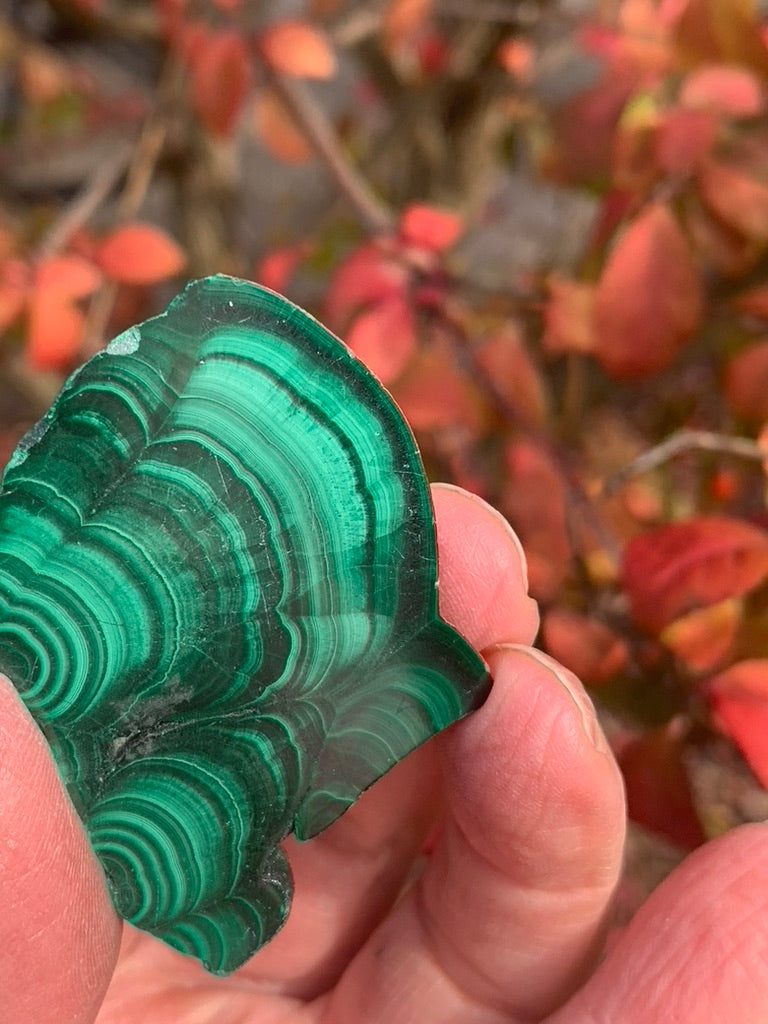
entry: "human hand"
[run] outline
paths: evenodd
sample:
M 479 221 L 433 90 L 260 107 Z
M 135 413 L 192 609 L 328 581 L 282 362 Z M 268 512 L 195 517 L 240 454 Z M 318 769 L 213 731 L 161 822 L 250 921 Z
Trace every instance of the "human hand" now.
M 546 656 L 527 647 L 536 631 L 536 608 L 527 597 L 520 551 L 504 521 L 478 500 L 451 487 L 434 489 L 440 547 L 441 611 L 485 655 L 494 674 L 495 684 L 485 706 L 398 765 L 333 826 L 308 844 L 286 843 L 297 887 L 289 921 L 275 939 L 232 977 L 218 979 L 147 935 L 120 925 L 108 898 L 101 870 L 59 782 L 44 741 L 6 681 L 0 693 L 0 1024 L 364 1024 L 503 1024 L 547 1020 L 549 1024 L 642 1024 L 653 1022 L 756 1024 L 768 1016 L 768 825 L 742 828 L 696 852 L 654 893 L 600 963 L 610 901 L 621 867 L 625 809 L 620 775 L 577 680 Z M 426 836 L 436 829 L 432 850 L 418 879 L 409 881 Z

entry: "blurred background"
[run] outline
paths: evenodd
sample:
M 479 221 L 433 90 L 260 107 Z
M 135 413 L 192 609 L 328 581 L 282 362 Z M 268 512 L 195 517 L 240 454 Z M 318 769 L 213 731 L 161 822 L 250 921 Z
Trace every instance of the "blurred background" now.
M 618 917 L 625 916 L 684 852 L 744 821 L 768 817 L 768 517 L 765 510 L 768 437 L 768 10 L 747 0 L 84 0 L 5 0 L 0 5 L 0 453 L 5 461 L 19 437 L 47 408 L 68 373 L 127 326 L 160 312 L 188 278 L 219 272 L 249 277 L 288 295 L 336 331 L 392 391 L 417 436 L 428 473 L 478 492 L 508 516 L 527 548 L 531 589 L 543 608 L 540 644 L 580 675 L 591 690 L 625 775 L 633 825 Z

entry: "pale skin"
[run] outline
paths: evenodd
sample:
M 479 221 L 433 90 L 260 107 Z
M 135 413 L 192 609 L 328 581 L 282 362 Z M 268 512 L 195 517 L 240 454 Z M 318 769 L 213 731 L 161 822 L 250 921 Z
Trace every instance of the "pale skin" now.
M 230 978 L 213 978 L 192 961 L 120 923 L 112 910 L 100 870 L 58 779 L 42 738 L 5 679 L 0 689 L 0 1024 L 432 1024 L 644 1024 L 654 1022 L 753 1024 L 768 1019 L 768 825 L 755 825 L 734 831 L 688 858 L 653 895 L 605 955 L 606 921 L 621 865 L 625 812 L 620 775 L 579 681 L 550 659 L 528 647 L 536 633 L 537 609 L 527 596 L 520 547 L 501 518 L 478 500 L 452 487 L 434 490 L 440 548 L 440 610 L 486 657 L 496 682 L 483 708 L 410 757 L 369 791 L 339 822 L 309 844 L 287 843 L 297 888 L 289 922 L 275 940 Z M 429 834 L 431 851 L 420 872 L 412 868 Z

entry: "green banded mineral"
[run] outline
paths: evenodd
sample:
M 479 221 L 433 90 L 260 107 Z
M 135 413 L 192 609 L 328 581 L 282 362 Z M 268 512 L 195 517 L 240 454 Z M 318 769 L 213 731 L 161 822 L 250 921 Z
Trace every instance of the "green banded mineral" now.
M 164 313 L 121 335 L 70 378 L 48 414 L 20 443 L 4 473 L 0 498 L 0 665 L 41 727 L 102 866 L 117 910 L 124 918 L 223 975 L 237 968 L 280 929 L 290 906 L 291 879 L 280 843 L 289 833 L 306 840 L 331 824 L 368 787 L 410 751 L 482 702 L 489 684 L 482 660 L 437 614 L 435 536 L 429 492 L 414 440 L 390 397 L 343 345 L 311 317 L 271 291 L 226 276 L 192 282 Z

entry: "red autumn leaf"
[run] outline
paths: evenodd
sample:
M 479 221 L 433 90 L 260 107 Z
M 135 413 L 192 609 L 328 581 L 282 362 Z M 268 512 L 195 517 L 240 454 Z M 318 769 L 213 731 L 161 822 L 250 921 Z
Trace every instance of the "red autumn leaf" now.
M 502 497 L 503 511 L 517 532 L 526 550 L 530 591 L 536 599 L 547 600 L 553 597 L 567 574 L 571 555 L 571 547 L 566 527 L 565 490 L 560 474 L 546 453 L 538 446 L 525 439 L 509 444 L 506 453 L 509 480 Z
M 442 72 L 446 65 L 450 52 L 449 44 L 444 37 L 435 31 L 424 30 L 417 38 L 415 49 L 419 67 L 425 76 L 434 76 Z
M 420 247 L 433 252 L 439 253 L 449 248 L 461 234 L 463 227 L 462 219 L 454 213 L 425 205 L 413 204 L 406 208 L 400 219 L 399 230 L 401 237 L 406 244 Z
M 768 321 L 768 285 L 760 285 L 740 294 L 735 301 L 735 305 L 738 311 L 757 318 Z
M 34 276 L 35 288 L 47 293 L 56 292 L 69 299 L 87 298 L 100 286 L 102 276 L 98 268 L 92 263 L 78 256 L 66 255 L 45 260 L 36 267 Z
M 233 131 L 251 83 L 251 64 L 245 41 L 240 34 L 232 30 L 221 30 L 210 35 L 204 46 L 200 48 L 191 70 L 191 104 L 196 114 L 213 135 L 230 136 Z
M 542 339 L 542 347 L 552 355 L 559 355 L 567 352 L 592 353 L 595 344 L 593 318 L 595 290 L 594 286 L 571 280 L 560 274 L 552 273 L 547 280 L 548 296 L 544 309 L 544 333 Z
M 375 241 L 358 247 L 340 264 L 331 282 L 326 298 L 325 313 L 331 327 L 336 330 L 344 330 L 351 315 L 367 305 L 380 302 L 394 295 L 403 295 L 408 278 L 408 272 L 403 265 L 395 261 Z
M 724 385 L 724 395 L 729 408 L 736 415 L 757 423 L 761 423 L 768 419 L 768 337 L 748 345 L 727 363 Z
M 554 112 L 553 119 L 554 137 L 556 149 L 552 159 L 558 176 L 569 182 L 589 182 L 606 177 L 611 171 L 616 126 L 629 99 L 636 87 L 636 75 L 630 70 L 609 69 L 596 86 L 570 100 Z
M 761 86 L 757 78 L 753 73 L 742 67 L 725 65 L 710 65 L 699 68 L 688 75 L 682 84 L 679 95 L 679 100 L 684 106 L 708 110 L 719 115 L 736 118 L 757 116 L 763 110 L 764 98 Z
M 700 162 L 710 154 L 717 135 L 718 125 L 715 117 L 709 110 L 674 108 L 663 115 L 657 126 L 655 137 L 655 157 L 660 169 L 667 175 L 686 175 L 691 173 Z
M 181 58 L 191 67 L 200 59 L 210 39 L 210 31 L 206 22 L 198 19 L 189 19 L 180 23 L 174 34 L 174 45 Z
M 634 207 L 634 197 L 630 194 L 622 192 L 614 188 L 609 191 L 600 201 L 592 230 L 590 234 L 589 246 L 590 250 L 598 250 L 604 248 L 611 240 L 625 218 Z
M 98 251 L 98 263 L 108 276 L 121 283 L 135 285 L 152 284 L 178 274 L 185 264 L 185 256 L 178 244 L 163 231 L 151 225 L 136 222 L 118 227 L 104 239 Z
M 768 659 L 748 659 L 734 664 L 710 680 L 705 689 L 716 724 L 720 730 L 732 740 L 740 750 L 757 778 L 764 787 L 768 788 Z
M 702 197 L 710 209 L 727 224 L 751 239 L 762 242 L 768 239 L 768 186 L 739 168 L 720 163 L 710 162 L 700 172 L 698 181 Z
M 763 582 L 768 574 L 768 533 L 737 519 L 722 517 L 700 517 L 651 530 L 636 537 L 627 544 L 623 555 L 622 579 L 633 617 L 639 626 L 651 632 L 657 632 L 679 617 L 693 610 L 744 594 Z
M 689 671 L 700 673 L 713 671 L 723 662 L 731 650 L 742 618 L 743 603 L 737 598 L 729 598 L 716 604 L 694 610 L 670 623 L 660 634 L 661 641 Z
M 296 244 L 275 249 L 263 256 L 256 264 L 253 275 L 254 280 L 277 292 L 283 292 L 299 264 L 307 255 L 310 250 L 310 242 L 301 242 Z
M 653 203 L 641 212 L 626 229 L 611 252 L 596 289 L 594 315 L 596 357 L 609 374 L 620 379 L 635 379 L 649 376 L 667 367 L 698 326 L 702 307 L 701 285 L 686 241 L 669 209 L 661 203 Z
M 484 421 L 484 404 L 481 397 L 457 368 L 450 350 L 438 340 L 419 348 L 409 360 L 404 372 L 393 388 L 393 394 L 411 427 L 418 432 L 462 428 L 474 434 L 480 430 Z
M 382 34 L 388 46 L 398 46 L 412 37 L 424 26 L 430 14 L 434 0 L 388 0 L 382 23 Z
M 29 363 L 37 370 L 61 370 L 67 368 L 75 359 L 82 343 L 84 330 L 84 318 L 73 302 L 57 289 L 38 289 L 34 293 L 29 304 L 25 351 Z
M 347 342 L 350 348 L 381 382 L 385 384 L 393 380 L 401 374 L 416 347 L 415 323 L 410 306 L 402 295 L 395 294 L 368 308 L 355 318 L 347 335 Z
M 618 760 L 624 777 L 629 817 L 647 829 L 666 838 L 673 843 L 687 850 L 694 849 L 706 840 L 694 805 L 687 774 L 682 757 L 682 732 L 685 724 L 680 720 L 673 720 L 669 725 L 647 733 L 629 742 L 618 753 Z
M 725 504 L 733 501 L 742 490 L 743 476 L 736 470 L 722 467 L 715 470 L 709 480 L 709 492 L 715 500 Z
M 599 684 L 607 682 L 623 669 L 628 659 L 628 649 L 625 641 L 606 624 L 565 609 L 553 608 L 544 615 L 542 623 L 542 637 L 547 651 L 586 683 Z
M 328 79 L 334 75 L 336 68 L 336 61 L 329 39 L 324 33 L 307 22 L 298 20 L 284 20 L 273 24 L 259 34 L 258 43 L 261 54 L 271 67 L 278 71 L 291 76 L 318 79 Z
M 186 0 L 155 0 L 154 5 L 162 36 L 175 44 L 184 25 L 187 21 L 185 14 Z
M 759 246 L 710 211 L 704 204 L 693 199 L 685 210 L 686 226 L 699 260 L 707 269 L 712 268 L 724 276 L 734 278 L 742 275 L 753 266 L 759 255 Z
M 528 351 L 516 323 L 509 323 L 478 344 L 474 354 L 477 362 L 493 380 L 500 392 L 504 393 L 508 402 L 525 423 L 541 426 L 545 423 L 549 409 L 549 402 L 542 375 Z

